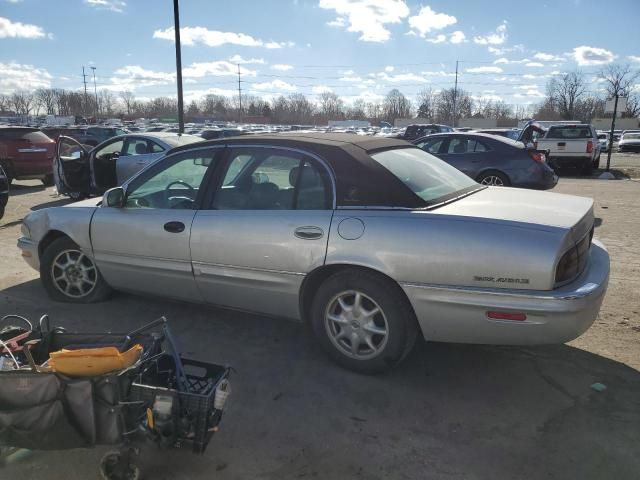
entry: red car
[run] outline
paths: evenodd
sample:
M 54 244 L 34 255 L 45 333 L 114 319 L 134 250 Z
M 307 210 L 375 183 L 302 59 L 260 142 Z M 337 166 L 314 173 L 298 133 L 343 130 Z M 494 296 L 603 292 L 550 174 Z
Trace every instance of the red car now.
M 2 127 L 0 131 L 0 164 L 6 173 L 9 183 L 14 179 L 20 180 L 39 179 L 47 186 L 53 185 L 53 159 L 55 152 L 55 141 L 36 128 L 22 127 Z

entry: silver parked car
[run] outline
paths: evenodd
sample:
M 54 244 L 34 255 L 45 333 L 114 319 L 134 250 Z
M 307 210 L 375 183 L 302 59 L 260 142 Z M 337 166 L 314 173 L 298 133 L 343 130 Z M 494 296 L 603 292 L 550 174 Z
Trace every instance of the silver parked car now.
M 70 137 L 62 136 L 58 137 L 53 169 L 54 181 L 59 193 L 67 195 L 74 199 L 80 199 L 95 194 L 101 195 L 110 188 L 120 185 L 147 165 L 164 156 L 165 152 L 175 147 L 201 141 L 201 137 L 162 132 L 154 133 L 138 133 L 121 135 L 109 139 L 92 148 Z
M 433 341 L 497 344 L 541 344 L 566 342 L 582 334 L 596 318 L 607 287 L 610 261 L 604 245 L 592 239 L 594 228 L 593 200 L 586 198 L 479 184 L 451 166 L 403 140 L 342 134 L 302 133 L 298 134 L 247 136 L 210 141 L 178 148 L 101 198 L 32 212 L 24 219 L 23 234 L 18 243 L 26 262 L 39 271 L 45 290 L 55 300 L 87 303 L 106 299 L 112 289 L 151 294 L 309 321 L 321 345 L 339 364 L 358 371 L 376 371 L 399 363 L 411 349 L 418 333 Z

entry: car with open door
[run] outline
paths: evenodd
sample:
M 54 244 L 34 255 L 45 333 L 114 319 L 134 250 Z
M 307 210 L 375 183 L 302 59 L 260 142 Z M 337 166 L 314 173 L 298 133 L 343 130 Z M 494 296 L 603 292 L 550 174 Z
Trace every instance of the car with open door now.
M 110 188 L 120 185 L 137 172 L 164 156 L 167 151 L 175 147 L 201 141 L 202 137 L 163 132 L 139 133 L 123 135 L 109 139 L 92 149 L 73 138 L 65 136 L 58 137 L 56 153 L 54 160 L 54 180 L 59 193 L 67 195 L 75 200 L 94 195 L 100 195 Z
M 8 202 L 9 192 L 9 184 L 7 176 L 2 167 L 0 165 L 0 220 L 4 216 L 5 208 Z
M 178 147 L 121 185 L 96 198 L 31 212 L 24 219 L 18 246 L 23 259 L 38 272 L 48 296 L 58 301 L 85 303 L 106 300 L 113 289 L 209 304 L 309 322 L 319 343 L 336 362 L 354 370 L 368 372 L 383 370 L 400 363 L 411 350 L 419 333 L 431 341 L 516 345 L 563 343 L 579 336 L 595 321 L 606 290 L 609 272 L 609 258 L 605 248 L 593 238 L 595 220 L 593 199 L 552 193 L 482 185 L 431 154 L 400 139 L 308 132 L 234 137 Z

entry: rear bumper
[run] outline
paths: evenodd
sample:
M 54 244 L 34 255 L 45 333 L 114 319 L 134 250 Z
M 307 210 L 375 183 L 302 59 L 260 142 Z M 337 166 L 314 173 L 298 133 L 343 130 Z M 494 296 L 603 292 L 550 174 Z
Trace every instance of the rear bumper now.
M 554 156 L 549 158 L 548 163 L 553 168 L 562 168 L 566 167 L 581 168 L 589 165 L 594 162 L 594 158 L 590 156 L 574 157 L 558 157 Z
M 566 342 L 578 337 L 588 329 L 596 319 L 607 288 L 609 275 L 609 256 L 604 246 L 599 241 L 594 241 L 591 250 L 589 263 L 584 272 L 572 283 L 551 291 L 535 291 L 443 286 L 416 284 L 401 284 L 414 309 L 424 336 L 426 340 L 466 343 L 515 345 L 555 344 Z M 493 320 L 487 317 L 487 311 L 521 312 L 526 314 L 526 321 Z
M 13 160 L 11 163 L 11 173 L 14 178 L 27 180 L 28 179 L 37 179 L 53 173 L 53 158 L 45 158 L 43 159 L 23 159 Z
M 39 271 L 40 267 L 38 251 L 38 247 L 36 243 L 32 240 L 25 237 L 20 237 L 17 243 L 18 248 L 21 250 L 23 259 L 35 270 Z

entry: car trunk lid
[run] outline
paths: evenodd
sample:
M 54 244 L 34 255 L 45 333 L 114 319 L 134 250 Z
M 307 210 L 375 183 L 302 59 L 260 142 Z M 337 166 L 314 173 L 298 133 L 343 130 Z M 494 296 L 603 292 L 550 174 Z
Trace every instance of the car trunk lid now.
M 504 187 L 488 187 L 473 194 L 435 209 L 433 213 L 448 215 L 486 218 L 501 221 L 525 223 L 544 227 L 567 229 L 571 231 L 573 241 L 578 243 L 592 228 L 594 223 L 593 200 L 589 198 L 555 193 Z

